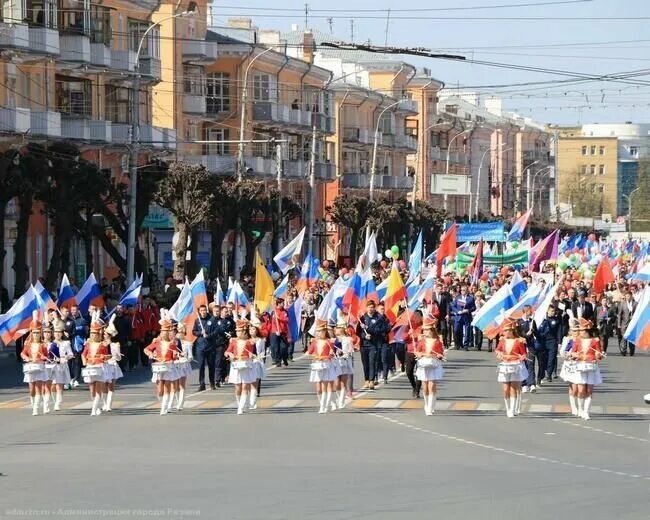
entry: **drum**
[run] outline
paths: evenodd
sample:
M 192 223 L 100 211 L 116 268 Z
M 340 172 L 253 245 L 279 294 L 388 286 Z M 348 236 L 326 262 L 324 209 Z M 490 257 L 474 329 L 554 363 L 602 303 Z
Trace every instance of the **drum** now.
M 162 374 L 166 373 L 170 371 L 171 367 L 170 368 L 171 363 L 157 362 L 156 363 L 152 363 L 152 373 L 155 374 Z
M 311 370 L 319 371 L 323 370 L 327 370 L 329 367 L 329 365 L 327 361 L 313 361 L 311 364 Z
M 508 375 L 514 374 L 518 372 L 520 368 L 520 363 L 501 362 L 498 366 L 498 370 L 499 374 Z
M 440 363 L 440 362 L 437 358 L 431 357 L 421 357 L 423 358 L 419 358 L 417 362 L 419 367 L 437 367 Z
M 91 365 L 82 369 L 82 376 L 85 378 L 92 378 L 101 377 L 103 374 L 103 365 Z
M 234 360 L 236 361 L 232 361 L 232 367 L 238 370 L 243 370 L 247 369 L 252 368 L 252 360 Z
M 576 370 L 580 372 L 587 372 L 595 370 L 598 364 L 594 362 L 590 362 L 582 361 L 576 363 Z
M 39 363 L 24 363 L 23 366 L 23 373 L 28 374 L 30 374 L 38 372 L 42 370 L 43 369 L 43 365 Z

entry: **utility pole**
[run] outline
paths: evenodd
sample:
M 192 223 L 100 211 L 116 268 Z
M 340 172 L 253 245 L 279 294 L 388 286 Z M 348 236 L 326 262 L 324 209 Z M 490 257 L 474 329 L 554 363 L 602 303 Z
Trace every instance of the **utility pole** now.
M 279 251 L 283 246 L 283 229 L 282 206 L 282 200 L 283 196 L 282 189 L 282 148 L 281 144 L 276 144 L 276 165 L 277 179 L 278 201 L 278 237 L 277 242 Z
M 316 193 L 315 184 L 316 160 L 316 145 L 317 129 L 315 123 L 315 117 L 313 115 L 314 122 L 312 132 L 311 155 L 310 165 L 309 186 L 309 201 L 308 222 L 308 254 L 312 256 L 313 250 L 313 238 L 314 230 L 315 208 Z

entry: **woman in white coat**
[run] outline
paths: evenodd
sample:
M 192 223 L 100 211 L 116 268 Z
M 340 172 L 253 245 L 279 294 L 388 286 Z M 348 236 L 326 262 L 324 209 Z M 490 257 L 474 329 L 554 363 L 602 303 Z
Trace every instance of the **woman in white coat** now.
M 50 359 L 53 360 L 55 366 L 52 372 L 52 385 L 55 392 L 55 397 L 54 410 L 59 411 L 61 407 L 63 395 L 63 389 L 65 385 L 69 385 L 71 380 L 68 361 L 74 358 L 70 342 L 64 338 L 64 325 L 63 321 L 56 319 L 53 324 L 53 333 L 54 339 L 49 348 Z

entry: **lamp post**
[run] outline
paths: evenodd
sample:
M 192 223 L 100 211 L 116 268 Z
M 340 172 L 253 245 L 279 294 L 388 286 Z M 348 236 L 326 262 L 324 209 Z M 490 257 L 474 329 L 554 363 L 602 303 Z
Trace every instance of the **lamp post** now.
M 501 147 L 506 146 L 507 143 L 502 143 L 497 147 L 493 148 L 489 148 L 484 152 L 480 162 L 477 177 L 477 182 L 475 206 L 474 214 L 478 217 L 478 212 L 480 197 L 480 189 L 481 173 L 484 160 L 488 152 L 493 151 L 491 150 L 497 151 Z M 514 148 L 507 148 L 509 149 L 499 151 L 502 153 L 512 150 Z M 470 223 L 471 221 L 471 208 L 470 210 Z
M 389 105 L 382 110 L 379 115 L 377 121 L 374 136 L 373 151 L 371 168 L 369 188 L 369 197 L 371 201 L 374 199 L 374 183 L 376 171 L 376 166 L 378 143 L 379 126 L 382 117 L 385 112 L 391 108 L 396 106 L 400 104 L 407 99 L 402 99 Z
M 475 129 L 473 128 L 466 130 L 455 135 L 449 142 L 447 148 L 446 162 L 445 175 L 449 175 L 450 154 L 451 148 L 451 144 L 459 137 L 471 132 Z M 446 212 L 448 208 L 448 197 L 447 193 L 443 193 L 443 208 Z
M 137 202 L 138 168 L 137 164 L 140 150 L 140 130 L 139 97 L 141 78 L 139 69 L 140 59 L 140 55 L 145 40 L 150 31 L 164 22 L 172 19 L 194 15 L 197 11 L 186 11 L 164 18 L 157 22 L 153 23 L 145 30 L 140 39 L 135 59 L 131 113 L 131 130 L 132 144 L 130 154 L 130 192 L 129 213 L 127 255 L 127 282 L 134 281 L 135 273 L 136 229 L 136 220 Z
M 526 198 L 526 208 L 528 212 L 531 206 L 531 193 L 530 195 L 531 187 L 531 181 L 530 170 L 532 166 L 540 162 L 540 160 L 537 160 L 527 166 L 526 171 L 526 191 L 527 189 Z
M 631 221 L 632 213 L 632 198 L 635 192 L 637 192 L 640 188 L 638 187 L 631 191 L 629 195 L 622 195 L 628 202 L 628 239 L 631 239 L 632 235 L 632 219 Z

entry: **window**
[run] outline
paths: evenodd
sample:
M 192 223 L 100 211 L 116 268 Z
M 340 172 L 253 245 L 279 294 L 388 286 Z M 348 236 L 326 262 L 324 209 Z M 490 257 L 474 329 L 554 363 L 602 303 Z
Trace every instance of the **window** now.
M 209 141 L 225 141 L 229 140 L 229 130 L 227 129 L 207 128 L 205 132 L 205 139 Z M 208 155 L 218 155 L 222 156 L 226 155 L 230 155 L 230 148 L 229 143 L 220 142 L 222 143 L 207 143 L 206 150 Z
M 606 168 L 604 164 L 600 164 L 602 165 L 599 165 L 599 175 L 605 175 L 606 171 Z
M 638 147 L 636 146 L 630 146 L 629 149 L 629 154 L 634 157 L 637 157 L 638 155 Z
M 590 164 L 590 171 L 591 175 L 595 175 L 596 173 L 596 165 L 592 164 L 591 166 Z
M 205 95 L 205 79 L 203 73 L 203 67 L 192 65 L 186 65 L 183 67 L 184 81 L 184 93 L 190 95 L 201 96 Z
M 207 112 L 212 114 L 230 111 L 230 75 L 226 73 L 210 73 L 207 77 Z
M 56 76 L 56 102 L 57 110 L 64 114 L 85 117 L 91 116 L 91 84 L 90 80 L 60 76 Z
M 59 4 L 59 29 L 66 32 L 80 34 L 88 34 L 90 27 L 90 6 L 88 0 L 81 2 L 74 0 L 62 0 Z
M 594 145 L 592 145 L 590 149 L 591 155 L 596 155 L 596 146 Z
M 388 113 L 384 113 L 381 118 L 379 122 L 379 131 L 384 134 L 394 134 L 393 130 L 392 119 L 393 119 L 392 114 Z
M 186 127 L 186 140 L 190 141 L 194 141 L 198 140 L 199 130 L 199 125 L 194 121 L 188 121 Z
M 275 147 L 268 142 L 254 142 L 253 145 L 253 153 L 252 151 L 254 157 L 258 157 L 269 158 L 274 157 L 275 153 Z
M 270 101 L 270 76 L 267 74 L 256 73 L 253 78 L 253 97 L 255 101 Z
M 600 146 L 599 149 L 599 155 L 603 156 L 604 154 L 605 156 L 605 148 L 604 146 Z
M 586 146 L 582 146 L 582 155 L 585 156 L 588 154 L 588 147 Z
M 111 24 L 110 10 L 104 7 L 92 4 L 90 8 L 90 34 L 92 43 L 101 43 L 107 46 L 110 46 L 111 38 L 112 35 Z
M 128 19 L 129 50 L 137 52 L 142 38 L 144 34 L 150 26 L 150 22 Z M 141 57 L 146 56 L 158 58 L 160 57 L 160 38 L 159 27 L 155 27 L 150 30 L 142 44 Z
M 458 105 L 446 105 L 445 108 L 445 112 L 455 114 L 457 114 L 458 110 Z
M 25 21 L 31 25 L 43 27 L 54 28 L 58 28 L 58 9 L 57 0 L 32 0 L 27 2 Z
M 582 165 L 581 169 L 581 173 L 582 175 L 586 175 L 588 172 L 588 166 L 586 165 Z
M 131 123 L 131 102 L 132 104 L 131 89 L 109 85 L 105 85 L 105 111 L 107 119 L 114 123 Z

